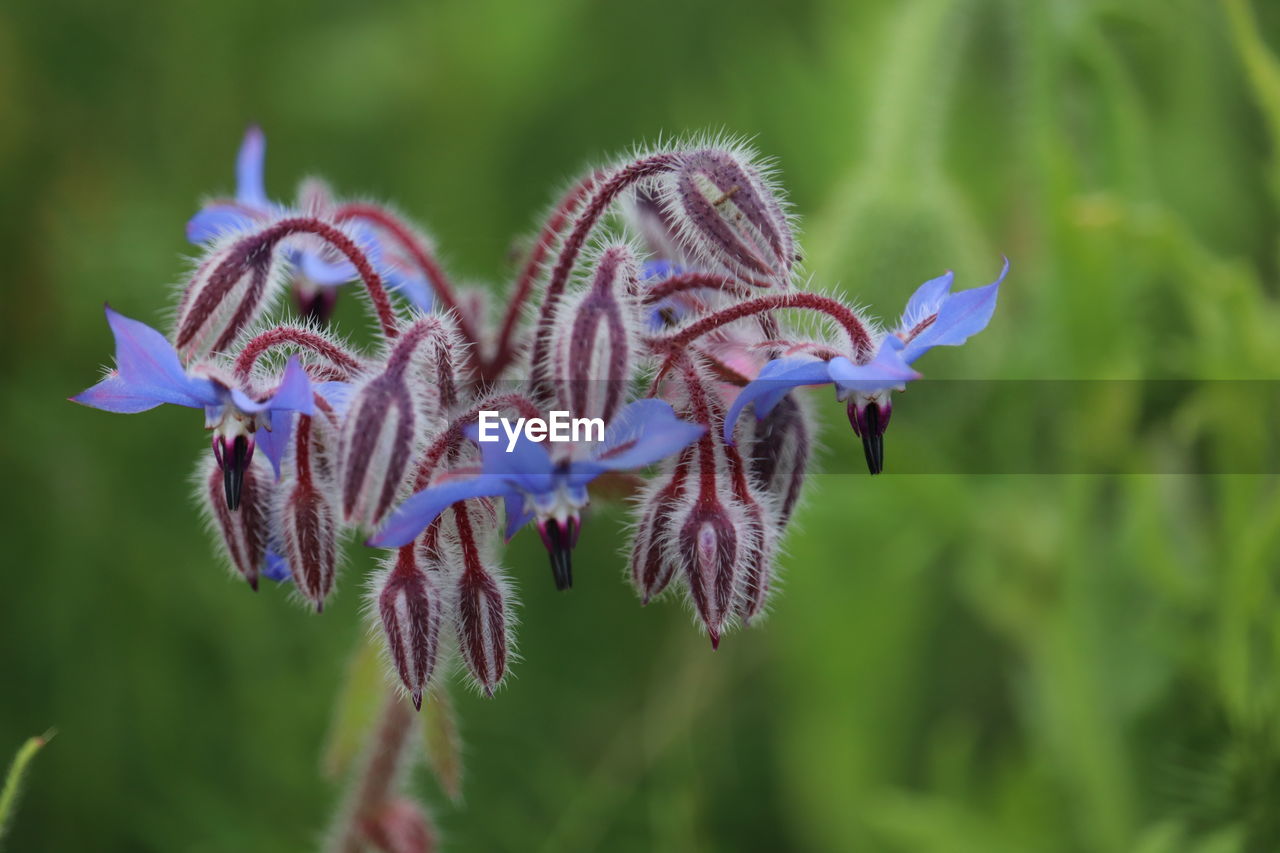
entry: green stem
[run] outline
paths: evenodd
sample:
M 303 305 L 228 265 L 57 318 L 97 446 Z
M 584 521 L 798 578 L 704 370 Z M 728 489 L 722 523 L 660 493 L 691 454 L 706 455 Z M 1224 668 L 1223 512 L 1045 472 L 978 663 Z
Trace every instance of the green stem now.
M 55 732 L 51 730 L 42 736 L 32 737 L 25 742 L 16 754 L 10 767 L 0 794 L 0 840 L 4 837 L 5 833 L 18 799 L 22 782 L 29 764 L 34 757 L 54 736 Z

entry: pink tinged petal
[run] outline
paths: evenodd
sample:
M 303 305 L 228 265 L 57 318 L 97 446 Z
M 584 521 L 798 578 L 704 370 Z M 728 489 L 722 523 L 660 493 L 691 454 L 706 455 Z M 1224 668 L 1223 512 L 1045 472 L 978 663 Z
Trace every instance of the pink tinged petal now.
M 904 361 L 910 363 L 934 346 L 955 346 L 963 344 L 971 336 L 981 331 L 988 325 L 996 307 L 999 287 L 1007 274 L 1009 266 L 1007 258 L 997 279 L 989 285 L 952 294 L 944 299 L 933 320 L 915 334 L 906 344 L 903 354 Z
M 478 554 L 473 553 L 475 546 L 464 539 L 462 544 L 464 557 L 467 566 L 458 579 L 456 624 L 459 648 L 468 670 L 486 693 L 492 695 L 494 689 L 506 674 L 508 643 L 505 598 L 501 586 L 495 577 L 481 566 Z
M 265 208 L 271 206 L 265 191 L 264 168 L 266 141 L 264 132 L 257 125 L 248 127 L 238 153 L 236 166 L 237 188 L 237 201 L 248 207 Z
M 763 277 L 765 284 L 776 283 L 786 286 L 794 259 L 795 251 L 792 233 L 779 201 L 757 171 L 732 152 L 712 149 L 683 154 L 680 168 L 667 179 L 671 185 L 665 194 L 666 208 L 680 229 L 680 237 L 691 253 L 749 281 Z
M 413 399 L 402 377 L 384 372 L 367 383 L 355 396 L 344 424 L 340 453 L 343 514 L 346 521 L 375 527 L 387 513 L 407 475 L 418 426 Z
M 433 579 L 434 572 L 426 571 L 418 564 L 414 547 L 408 546 L 399 551 L 393 568 L 384 575 L 378 597 L 378 609 L 390 657 L 401 680 L 413 699 L 415 706 L 420 708 L 423 694 L 435 669 L 438 654 L 442 609 L 441 595 Z
M 263 314 L 283 288 L 283 266 L 278 249 L 287 232 L 275 223 L 267 222 L 228 238 L 213 248 L 189 280 L 179 304 L 175 340 L 177 351 L 186 358 L 226 349 L 233 343 L 242 330 Z
M 161 333 L 139 321 L 128 318 L 107 307 L 106 314 L 116 345 L 116 371 L 104 380 L 71 399 L 82 404 L 109 411 L 127 413 L 144 411 L 164 403 L 196 408 L 216 404 L 219 400 L 218 390 L 209 379 L 188 376 L 173 347 Z
M 211 458 L 203 463 L 205 472 L 202 478 L 201 497 L 224 551 L 235 570 L 256 590 L 258 586 L 258 579 L 266 558 L 268 531 L 267 508 L 270 502 L 269 485 L 259 477 L 259 473 L 252 464 L 245 469 L 240 489 L 238 506 L 236 510 L 229 509 L 225 494 L 224 475 Z
M 753 405 L 757 420 L 768 415 L 783 397 L 794 388 L 807 385 L 825 384 L 832 381 L 827 362 L 800 358 L 782 358 L 771 361 L 762 368 L 758 377 L 742 389 L 734 400 L 725 419 L 723 433 L 724 443 L 733 444 L 733 430 L 741 414 L 748 405 Z

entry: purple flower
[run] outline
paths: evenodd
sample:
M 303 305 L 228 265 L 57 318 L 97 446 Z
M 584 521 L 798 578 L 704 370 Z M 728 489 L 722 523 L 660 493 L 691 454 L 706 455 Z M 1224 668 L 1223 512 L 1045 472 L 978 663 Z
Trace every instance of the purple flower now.
M 224 235 L 288 213 L 287 207 L 271 202 L 267 197 L 264 184 L 265 134 L 258 126 L 250 126 L 238 152 L 236 168 L 237 186 L 235 199 L 231 201 L 213 201 L 195 214 L 186 226 L 187 239 L 194 245 L 209 242 Z M 327 259 L 323 253 L 301 249 L 292 249 L 287 258 L 301 275 L 299 293 L 311 313 L 321 312 L 326 316 L 332 309 L 333 295 L 328 289 L 359 279 L 358 271 L 347 259 L 339 258 Z M 431 310 L 432 297 L 425 278 L 382 262 L 381 246 L 368 228 L 358 227 L 361 243 L 386 280 L 388 289 L 397 290 L 414 306 L 423 312 Z
M 569 458 L 554 462 L 545 446 L 521 436 L 508 453 L 501 442 L 478 442 L 478 432 L 473 426 L 469 435 L 480 447 L 482 459 L 481 471 L 471 476 L 453 479 L 415 494 L 399 507 L 368 544 L 377 547 L 398 547 L 411 541 L 447 507 L 466 498 L 502 497 L 506 506 L 508 539 L 527 522 L 536 518 L 540 534 L 549 552 L 558 590 L 571 586 L 571 551 L 581 527 L 580 510 L 588 501 L 587 485 L 602 473 L 644 467 L 680 450 L 703 436 L 704 427 L 679 420 L 668 403 L 655 399 L 641 399 L 628 405 L 614 418 L 598 447 L 561 445 L 570 450 Z M 586 449 L 586 455 L 574 460 L 572 449 Z
M 215 364 L 201 363 L 190 369 L 184 368 L 174 347 L 161 333 L 144 323 L 120 315 L 108 306 L 105 310 L 116 343 L 116 367 L 104 379 L 70 400 L 101 410 L 118 413 L 139 413 L 167 403 L 206 411 L 206 428 L 214 430 L 213 451 L 224 476 L 227 504 L 231 510 L 238 508 L 245 470 L 252 459 L 258 427 L 270 431 L 285 429 L 286 435 L 274 435 L 262 444 L 278 474 L 292 412 L 312 414 L 313 396 L 311 382 L 296 358 L 290 358 L 275 392 L 261 399 L 220 371 Z
M 857 364 L 842 355 L 824 361 L 805 357 L 786 357 L 772 360 L 762 368 L 757 378 L 744 387 L 732 404 L 724 423 L 724 439 L 731 444 L 733 429 L 742 411 L 753 403 L 757 419 L 763 419 L 789 391 L 798 386 L 834 384 L 838 401 L 848 401 L 848 415 L 855 434 L 861 437 L 869 470 L 875 475 L 883 469 L 883 434 L 891 416 L 890 390 L 902 390 L 907 382 L 921 377 L 910 365 L 933 346 L 958 346 L 988 325 L 995 309 L 999 287 L 1008 271 L 1007 258 L 998 279 L 990 285 L 954 293 L 950 292 L 954 277 L 951 271 L 920 286 L 910 298 L 898 326 L 883 336 L 874 355 L 867 363 Z

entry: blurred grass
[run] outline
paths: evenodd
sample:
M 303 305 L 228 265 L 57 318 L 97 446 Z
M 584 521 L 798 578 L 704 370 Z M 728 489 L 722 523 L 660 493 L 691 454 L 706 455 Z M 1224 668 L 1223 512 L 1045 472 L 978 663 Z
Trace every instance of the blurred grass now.
M 361 626 L 359 560 L 321 619 L 266 591 L 256 598 L 219 571 L 185 499 L 187 473 L 204 439 L 188 411 L 117 418 L 67 405 L 110 351 L 99 303 L 155 320 L 182 268 L 182 226 L 200 196 L 231 187 L 231 156 L 245 123 L 261 121 L 269 137 L 268 186 L 280 198 L 306 173 L 324 173 L 343 191 L 391 198 L 430 227 L 461 277 L 500 281 L 513 235 L 527 232 L 557 186 L 589 161 L 658 135 L 722 129 L 747 134 L 779 162 L 804 226 L 808 271 L 890 316 L 922 279 L 953 266 L 965 287 L 990 280 L 1003 253 L 1014 263 L 995 322 L 971 347 L 934 354 L 923 369 L 934 378 L 1275 380 L 1280 359 L 1277 256 L 1280 7 L 1241 0 L 920 0 L 881 2 L 591 4 L 577 0 L 278 5 L 19 0 L 0 9 L 0 246 L 4 259 L 4 587 L 0 602 L 0 755 L 53 724 L 60 740 L 32 769 L 10 850 L 306 850 L 337 793 L 319 772 L 330 709 Z M 519 537 L 506 558 L 523 592 L 515 680 L 493 701 L 458 693 L 466 769 L 461 807 L 421 777 L 451 849 L 637 850 L 1230 851 L 1280 848 L 1280 622 L 1277 618 L 1280 496 L 1275 476 L 853 476 L 857 451 L 837 407 L 823 405 L 830 451 L 787 548 L 785 586 L 764 628 L 730 636 L 714 656 L 672 602 L 641 609 L 620 580 L 615 512 L 595 518 L 584 537 L 579 588 L 555 595 L 538 544 Z M 1260 471 L 1277 429 L 1217 382 L 1171 400 L 1104 382 L 1049 422 L 1030 403 L 1002 406 L 997 419 L 970 405 L 940 423 L 920 423 L 927 382 L 898 404 L 889 460 L 928 458 L 937 435 L 984 437 L 984 447 L 1070 448 L 1138 470 Z

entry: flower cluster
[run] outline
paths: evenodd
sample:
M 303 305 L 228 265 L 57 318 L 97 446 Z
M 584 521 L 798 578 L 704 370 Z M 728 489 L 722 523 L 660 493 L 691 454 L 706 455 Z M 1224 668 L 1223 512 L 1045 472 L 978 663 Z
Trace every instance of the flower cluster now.
M 932 346 L 959 344 L 988 324 L 1001 282 L 953 294 L 951 273 L 920 286 L 896 326 L 882 329 L 841 300 L 801 289 L 793 224 L 775 180 L 750 149 L 723 140 L 664 147 L 595 171 L 572 186 L 551 210 L 519 270 L 501 312 L 450 281 L 422 232 L 382 205 L 341 201 L 318 180 L 304 183 L 294 206 L 269 202 L 262 183 L 264 138 L 251 128 L 240 151 L 236 198 L 211 202 L 190 221 L 187 233 L 204 254 L 182 291 L 169 335 L 106 309 L 116 346 L 115 369 L 73 400 L 111 412 L 140 412 L 164 403 L 203 409 L 214 450 L 197 468 L 197 495 L 231 564 L 256 590 L 260 576 L 290 582 L 319 611 L 335 587 L 345 531 L 358 530 L 383 554 L 371 598 L 396 672 L 415 703 L 454 646 L 476 684 L 489 693 L 504 679 L 510 657 L 512 592 L 494 557 L 498 542 L 533 524 L 549 553 L 555 585 L 567 590 L 591 490 L 603 482 L 635 496 L 629 575 L 643 602 L 680 587 L 714 646 L 729 627 L 758 618 L 774 585 L 775 557 L 809 472 L 816 424 L 796 387 L 834 384 L 873 473 L 881 471 L 891 392 L 919 377 L 911 365 Z M 341 287 L 360 288 L 377 322 L 377 344 L 356 349 L 324 326 Z M 566 441 L 540 440 L 532 428 L 487 442 L 479 429 L 489 413 L 544 427 L 554 411 L 602 425 Z M 285 291 L 292 291 L 299 318 L 280 318 Z M 819 318 L 820 324 L 794 324 L 797 313 Z

